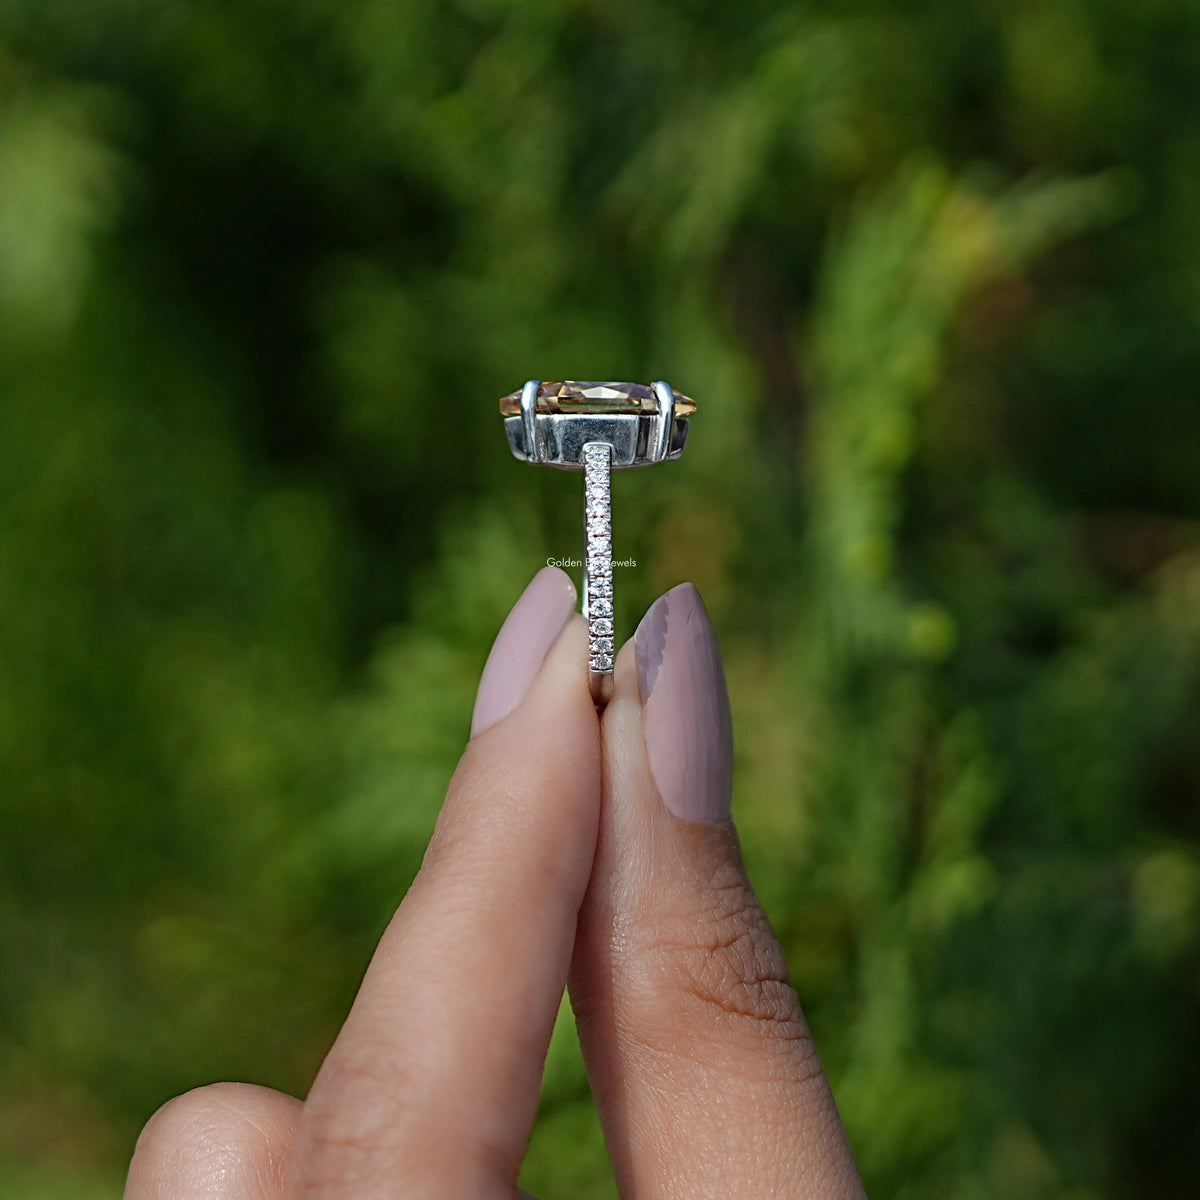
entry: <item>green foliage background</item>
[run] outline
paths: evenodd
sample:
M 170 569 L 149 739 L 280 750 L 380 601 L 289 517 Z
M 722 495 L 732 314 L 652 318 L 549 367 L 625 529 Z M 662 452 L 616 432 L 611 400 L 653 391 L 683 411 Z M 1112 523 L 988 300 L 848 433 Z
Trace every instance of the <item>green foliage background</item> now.
M 228 1076 L 303 1093 L 348 1004 L 374 941 L 414 872 L 468 724 L 474 685 L 494 630 L 545 557 L 578 552 L 578 478 L 515 464 L 505 448 L 494 400 L 527 378 L 666 378 L 701 402 L 684 461 L 623 479 L 616 498 L 621 544 L 640 564 L 620 576 L 622 636 L 661 589 L 690 577 L 708 599 L 727 656 L 738 743 L 736 808 L 753 874 L 786 947 L 872 1196 L 955 1200 L 1194 1196 L 1200 1140 L 1194 1091 L 1200 1048 L 1200 10 L 1192 0 L 858 0 L 854 3 L 528 0 L 0 0 L 0 1197 L 115 1198 L 138 1127 L 172 1093 Z M 546 1200 L 613 1196 L 572 1030 L 557 1029 L 525 1183 Z

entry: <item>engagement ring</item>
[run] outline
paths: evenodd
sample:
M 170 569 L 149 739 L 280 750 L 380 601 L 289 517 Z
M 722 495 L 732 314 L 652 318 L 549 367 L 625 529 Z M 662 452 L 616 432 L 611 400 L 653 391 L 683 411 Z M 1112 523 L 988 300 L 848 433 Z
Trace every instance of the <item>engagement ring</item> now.
M 583 612 L 589 635 L 589 685 L 594 702 L 601 707 L 611 696 L 613 685 L 614 627 L 612 535 L 610 472 L 680 457 L 696 403 L 661 381 L 649 385 L 607 382 L 578 382 L 544 383 L 530 379 L 521 390 L 501 398 L 500 407 L 510 448 L 517 459 L 585 472 Z

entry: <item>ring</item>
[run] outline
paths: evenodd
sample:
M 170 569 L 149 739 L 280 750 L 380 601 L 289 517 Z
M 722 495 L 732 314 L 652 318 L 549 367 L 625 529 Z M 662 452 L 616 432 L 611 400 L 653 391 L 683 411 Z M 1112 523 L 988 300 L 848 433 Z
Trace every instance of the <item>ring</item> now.
M 615 648 L 610 472 L 679 458 L 687 438 L 689 419 L 697 407 L 691 398 L 675 393 L 667 383 L 562 382 L 552 384 L 530 379 L 523 388 L 502 398 L 499 403 L 509 445 L 517 459 L 584 472 L 584 569 L 581 610 L 588 626 L 589 686 L 594 703 L 601 708 L 612 695 Z

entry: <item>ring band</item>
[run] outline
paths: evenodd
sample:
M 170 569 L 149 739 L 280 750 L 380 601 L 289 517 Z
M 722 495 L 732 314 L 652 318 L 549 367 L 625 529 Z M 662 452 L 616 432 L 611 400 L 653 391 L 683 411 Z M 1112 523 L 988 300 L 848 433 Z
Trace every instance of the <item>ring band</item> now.
M 584 568 L 581 609 L 588 626 L 589 689 L 597 707 L 602 707 L 612 695 L 615 654 L 611 495 L 611 472 L 677 458 L 683 451 L 695 402 L 661 381 L 650 384 L 569 381 L 549 384 L 529 379 L 520 391 L 504 396 L 499 403 L 510 448 L 517 459 L 584 472 Z
M 613 685 L 614 654 L 612 532 L 611 505 L 611 446 L 604 442 L 589 442 L 583 449 L 585 475 L 585 544 L 582 611 L 588 627 L 589 687 L 594 702 L 602 707 L 611 696 Z

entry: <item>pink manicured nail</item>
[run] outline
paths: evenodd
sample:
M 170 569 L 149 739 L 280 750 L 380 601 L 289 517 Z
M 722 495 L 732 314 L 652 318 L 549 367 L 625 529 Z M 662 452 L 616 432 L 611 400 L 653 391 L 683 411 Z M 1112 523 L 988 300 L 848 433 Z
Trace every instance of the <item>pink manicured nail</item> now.
M 496 638 L 482 673 L 472 717 L 471 737 L 476 736 L 512 712 L 524 699 L 541 665 L 575 607 L 576 593 L 572 581 L 561 569 L 546 566 L 536 574 L 508 615 Z
M 684 583 L 663 594 L 648 610 L 635 633 L 635 651 L 643 713 L 643 728 L 652 774 L 666 807 L 677 817 L 699 821 L 718 821 L 730 816 L 732 773 L 732 726 L 724 673 L 714 633 L 701 597 L 693 584 Z

